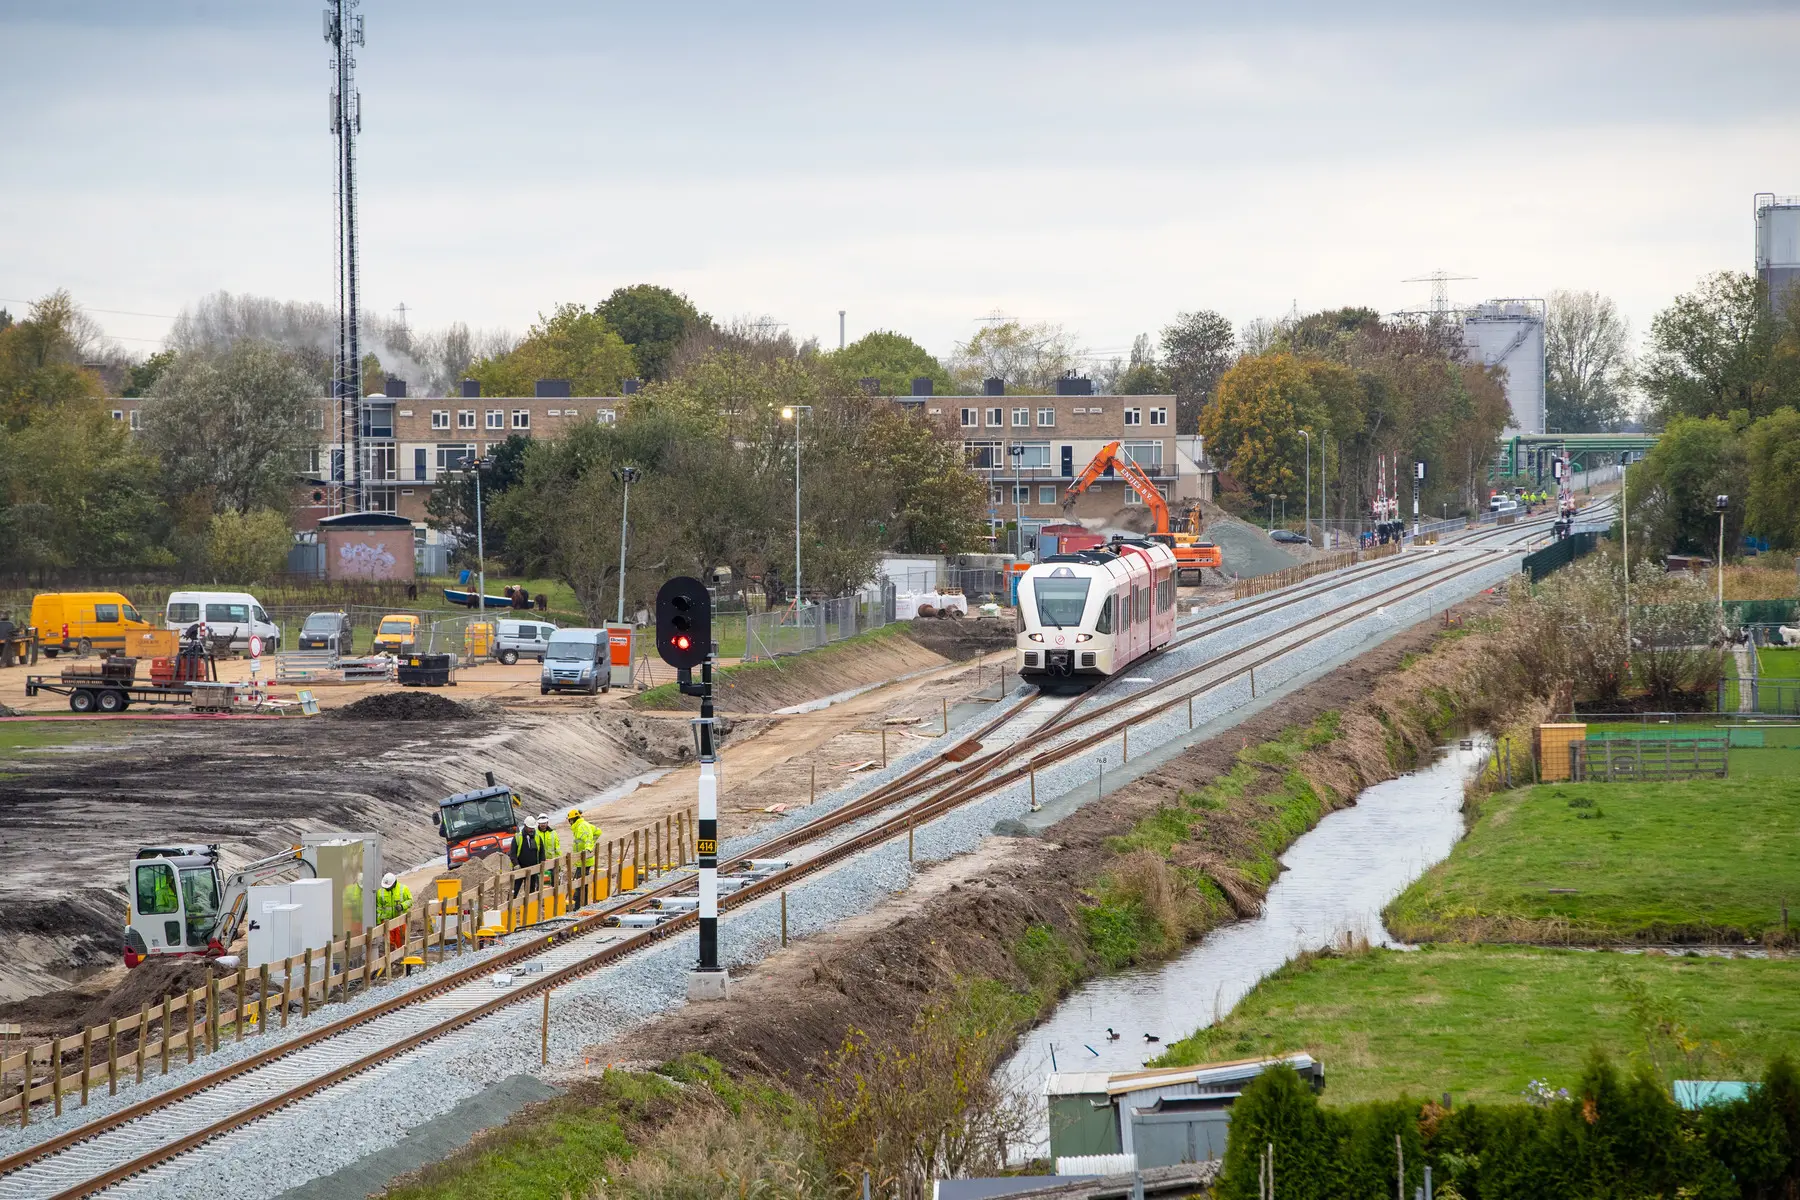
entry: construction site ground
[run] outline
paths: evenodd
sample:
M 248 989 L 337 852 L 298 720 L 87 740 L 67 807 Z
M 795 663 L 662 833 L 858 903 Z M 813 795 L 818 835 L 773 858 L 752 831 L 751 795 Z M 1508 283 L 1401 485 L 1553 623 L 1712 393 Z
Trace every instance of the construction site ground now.
M 631 711 L 620 694 L 538 705 L 535 687 L 521 701 L 454 690 L 393 689 L 358 689 L 365 704 L 312 718 L 135 721 L 117 718 L 0 721 L 0 804 L 10 817 L 0 836 L 0 933 L 10 948 L 0 965 L 0 1021 L 18 1021 L 31 1033 L 61 1033 L 124 979 L 120 961 L 126 864 L 139 845 L 218 842 L 229 866 L 278 850 L 310 832 L 379 831 L 388 863 L 420 894 L 441 870 L 442 846 L 432 820 L 438 797 L 479 785 L 488 769 L 566 827 L 565 811 L 579 803 L 610 837 L 694 805 L 696 771 L 688 713 Z M 1008 660 L 1012 626 L 986 621 L 987 631 L 940 632 L 932 622 L 917 637 L 891 638 L 876 679 L 841 661 L 809 663 L 807 654 L 783 660 L 783 690 L 802 687 L 816 700 L 873 684 L 881 685 L 806 713 L 738 712 L 723 724 L 730 755 L 722 779 L 721 818 L 737 831 L 772 819 L 771 806 L 807 803 L 809 788 L 835 788 L 860 764 L 880 761 L 882 726 L 895 756 L 911 737 L 942 730 L 943 712 L 983 691 L 997 698 L 1000 663 Z

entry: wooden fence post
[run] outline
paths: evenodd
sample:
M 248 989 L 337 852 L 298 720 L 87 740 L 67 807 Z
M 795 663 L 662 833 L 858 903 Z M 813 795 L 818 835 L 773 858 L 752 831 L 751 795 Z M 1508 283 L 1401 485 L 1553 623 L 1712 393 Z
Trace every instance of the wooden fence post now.
M 61 1059 L 63 1039 L 57 1036 L 50 1044 L 50 1062 L 51 1086 L 54 1114 L 58 1116 L 62 1115 L 62 1068 Z
M 309 949 L 304 953 L 302 970 L 303 982 L 301 997 L 302 1018 L 307 1018 L 310 1014 L 310 996 L 312 980 L 312 969 L 313 951 Z M 329 963 L 329 952 L 327 948 L 327 963 Z
M 238 968 L 235 988 L 234 1041 L 242 1042 L 246 1011 L 247 965 L 241 963 Z
M 149 1006 L 147 1002 L 141 1006 L 137 1030 L 138 1034 L 134 1056 L 135 1062 L 135 1082 L 140 1086 L 143 1081 L 145 1061 L 148 1053 Z
M 259 1035 L 267 1032 L 269 999 L 269 968 L 267 963 L 259 965 L 258 978 L 259 991 L 257 1005 L 257 1023 Z
M 284 957 L 283 979 L 280 1002 L 280 1026 L 283 1030 L 287 1029 L 292 993 L 292 955 Z
M 114 1017 L 109 1020 L 108 1037 L 108 1071 L 109 1095 L 116 1095 L 117 1089 L 117 1049 L 118 1019 Z
M 204 997 L 206 988 L 202 987 L 190 991 L 186 996 L 186 1005 L 188 1026 L 185 1047 L 190 1065 L 195 1061 L 196 1049 L 195 1045 L 198 1013 L 200 1002 L 196 997 Z
M 80 1091 L 81 1095 L 80 1104 L 85 1107 L 88 1102 L 91 1069 L 92 1027 L 84 1027 L 82 1035 L 82 1071 Z
M 160 1051 L 160 1073 L 165 1076 L 169 1070 L 172 1012 L 172 997 L 165 994 L 162 1004 Z

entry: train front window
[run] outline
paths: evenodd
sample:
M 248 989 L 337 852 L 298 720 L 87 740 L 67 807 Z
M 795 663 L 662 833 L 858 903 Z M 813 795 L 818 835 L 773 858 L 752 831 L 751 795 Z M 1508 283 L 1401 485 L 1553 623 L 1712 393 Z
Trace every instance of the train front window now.
M 1069 577 L 1065 578 L 1045 577 L 1034 581 L 1040 625 L 1060 627 L 1080 625 L 1091 581 L 1086 578 Z

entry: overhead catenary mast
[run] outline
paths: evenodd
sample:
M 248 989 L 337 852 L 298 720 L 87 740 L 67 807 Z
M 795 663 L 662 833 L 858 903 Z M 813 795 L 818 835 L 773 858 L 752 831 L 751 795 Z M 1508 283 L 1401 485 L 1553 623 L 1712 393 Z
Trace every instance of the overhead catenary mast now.
M 332 46 L 334 79 L 331 95 L 331 128 L 337 143 L 337 286 L 338 326 L 332 385 L 340 460 L 334 464 L 334 511 L 359 512 L 365 509 L 362 433 L 362 370 L 358 323 L 359 311 L 355 172 L 355 136 L 360 133 L 360 96 L 354 85 L 354 48 L 364 45 L 363 18 L 354 12 L 361 0 L 331 0 L 324 14 L 324 39 Z

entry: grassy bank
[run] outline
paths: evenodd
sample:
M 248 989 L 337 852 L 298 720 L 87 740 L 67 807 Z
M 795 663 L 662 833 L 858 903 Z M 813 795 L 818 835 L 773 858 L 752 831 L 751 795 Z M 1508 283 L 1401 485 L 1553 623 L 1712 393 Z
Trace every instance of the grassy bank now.
M 1413 952 L 1379 951 L 1307 957 L 1264 980 L 1222 1023 L 1171 1045 L 1159 1063 L 1176 1065 L 1283 1050 L 1309 1050 L 1328 1065 L 1327 1101 L 1334 1104 L 1451 1092 L 1457 1101 L 1516 1101 L 1531 1079 L 1572 1087 L 1591 1048 L 1601 1048 L 1619 1061 L 1654 1054 L 1683 1078 L 1750 1078 L 1776 1053 L 1800 1051 L 1800 1009 L 1792 999 L 1800 980 L 1800 964 L 1790 960 L 1757 960 L 1586 952 L 1520 947 L 1435 946 Z
M 1520 789 L 1489 798 L 1464 842 L 1391 904 L 1384 914 L 1390 931 L 1406 941 L 1530 941 L 1553 943 L 1783 940 L 1783 900 L 1800 903 L 1800 828 L 1796 828 L 1793 780 L 1774 777 L 1670 783 L 1552 784 Z M 1791 750 L 1741 751 L 1788 760 L 1800 756 Z

